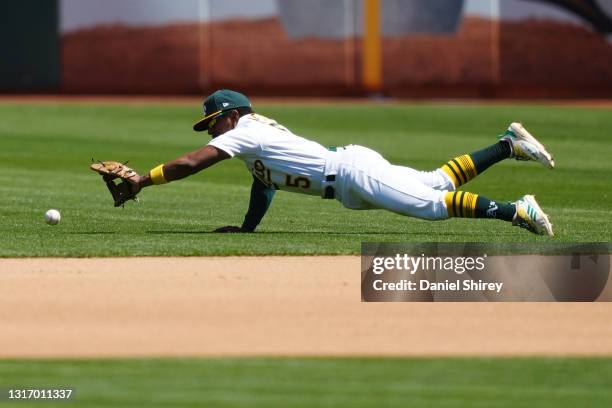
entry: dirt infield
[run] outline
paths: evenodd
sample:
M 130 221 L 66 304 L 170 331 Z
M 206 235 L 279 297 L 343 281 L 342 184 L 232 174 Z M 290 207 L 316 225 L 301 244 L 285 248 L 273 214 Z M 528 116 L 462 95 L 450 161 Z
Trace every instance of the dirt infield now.
M 340 257 L 141 258 L 69 259 L 0 259 L 0 358 L 35 357 L 288 355 L 394 355 L 417 356 L 442 355 L 612 355 L 612 307 L 606 303 L 360 303 L 360 257 Z

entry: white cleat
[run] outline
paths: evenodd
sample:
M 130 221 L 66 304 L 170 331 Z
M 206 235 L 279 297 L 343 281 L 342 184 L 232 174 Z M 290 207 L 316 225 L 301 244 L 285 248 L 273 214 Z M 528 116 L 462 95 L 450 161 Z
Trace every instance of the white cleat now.
M 514 203 L 516 207 L 516 213 L 511 224 L 518 226 L 536 234 L 543 235 L 553 236 L 552 224 L 550 222 L 547 215 L 544 213 L 536 201 L 534 195 L 525 195 Z
M 512 156 L 517 160 L 531 160 L 539 162 L 544 166 L 552 169 L 555 165 L 554 160 L 550 154 L 540 142 L 527 131 L 520 123 L 515 122 L 510 124 L 507 130 L 500 136 L 500 140 L 506 140 L 511 144 Z

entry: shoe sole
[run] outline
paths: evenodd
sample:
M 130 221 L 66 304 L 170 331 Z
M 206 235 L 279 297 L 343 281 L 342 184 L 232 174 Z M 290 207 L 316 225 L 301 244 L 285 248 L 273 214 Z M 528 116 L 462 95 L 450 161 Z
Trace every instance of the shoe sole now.
M 539 205 L 536 201 L 534 196 L 532 195 L 527 195 L 522 198 L 528 203 L 528 204 L 535 208 L 536 212 L 540 215 L 545 222 L 545 226 L 544 227 L 546 231 L 546 235 L 550 236 L 554 236 L 554 233 L 552 229 L 552 225 L 549 220 L 547 215 L 544 213 Z
M 547 161 L 543 163 L 546 167 L 553 169 L 555 166 L 554 160 L 550 154 L 542 144 L 534 137 L 519 123 L 511 123 L 510 128 L 518 138 L 525 141 L 535 145 L 538 149 L 543 154 Z

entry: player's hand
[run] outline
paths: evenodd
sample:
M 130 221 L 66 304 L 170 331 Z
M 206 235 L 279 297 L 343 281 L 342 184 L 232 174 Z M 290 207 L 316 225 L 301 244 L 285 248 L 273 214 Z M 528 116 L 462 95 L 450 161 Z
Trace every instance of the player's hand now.
M 135 197 L 141 191 L 143 186 L 142 183 L 143 177 L 137 174 L 136 174 L 128 178 L 124 179 L 123 181 L 126 185 L 126 194 L 131 195 L 129 196 Z M 112 180 L 112 176 L 103 176 L 103 179 L 107 182 Z
M 136 195 L 142 190 L 144 177 L 139 175 L 135 175 L 135 176 L 126 180 L 129 182 L 131 190 L 134 195 Z
M 221 233 L 234 233 L 249 232 L 244 230 L 240 227 L 234 226 L 223 226 L 225 227 L 221 227 L 214 230 L 214 232 Z

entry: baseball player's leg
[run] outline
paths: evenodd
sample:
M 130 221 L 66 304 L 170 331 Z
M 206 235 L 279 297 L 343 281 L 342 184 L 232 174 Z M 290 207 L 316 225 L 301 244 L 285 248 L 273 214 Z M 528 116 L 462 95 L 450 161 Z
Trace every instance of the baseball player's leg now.
M 511 157 L 512 152 L 510 143 L 504 140 L 501 140 L 496 143 L 483 149 L 477 151 L 470 154 L 465 154 L 454 158 L 441 166 L 440 170 L 445 173 L 452 183 L 455 189 L 471 180 L 494 164 Z
M 526 195 L 515 202 L 505 202 L 493 200 L 474 193 L 459 191 L 445 192 L 444 197 L 446 209 L 449 217 L 497 219 L 512 222 L 512 224 L 528 230 L 536 234 L 553 236 L 552 225 L 547 216 L 542 210 L 533 195 Z
M 405 179 L 417 180 L 427 186 L 437 190 L 441 190 L 452 191 L 472 179 L 492 165 L 511 156 L 510 142 L 500 141 L 498 143 L 473 153 L 459 156 L 449 161 L 439 168 L 433 171 L 419 171 L 408 167 L 398 166 L 393 166 L 395 172 L 404 174 Z
M 421 171 L 408 167 L 392 165 L 377 152 L 370 149 L 359 146 L 352 146 L 359 158 L 357 161 L 361 166 L 364 163 L 377 163 L 376 166 L 391 166 L 393 169 L 393 173 L 402 178 L 407 182 L 410 180 L 419 182 L 427 186 L 436 190 L 455 190 L 456 186 L 461 185 L 453 175 L 450 170 L 443 167 L 432 171 Z M 452 160 L 463 162 L 463 156 Z M 451 161 L 449 166 L 455 166 Z
M 499 136 L 499 141 L 490 146 L 472 153 L 459 156 L 442 165 L 440 169 L 445 173 L 452 182 L 455 189 L 466 183 L 487 169 L 494 164 L 509 158 L 514 158 L 517 160 L 532 160 L 537 161 L 549 168 L 554 168 L 554 161 L 543 145 L 534 137 L 519 123 L 512 123 L 504 133 Z
M 433 188 L 424 184 L 417 178 L 411 176 L 407 168 L 388 164 L 379 166 L 369 171 L 352 168 L 349 175 L 341 181 L 343 185 L 342 202 L 347 207 L 357 209 L 385 209 L 400 214 L 417 218 L 431 220 L 437 220 L 449 218 L 445 207 L 445 192 Z
M 505 219 L 506 214 L 505 210 L 511 210 L 503 206 L 499 213 L 489 209 L 489 200 L 484 213 L 481 210 L 485 199 L 475 200 L 476 196 L 459 196 L 460 200 L 450 203 L 455 205 L 456 209 L 447 210 L 447 192 L 456 190 L 453 181 L 443 169 L 438 169 L 432 172 L 424 172 L 405 167 L 392 165 L 378 154 L 368 149 L 358 149 L 347 167 L 343 166 L 340 171 L 341 181 L 342 203 L 349 208 L 360 209 L 378 208 L 417 218 L 432 220 L 446 219 L 450 216 L 466 216 L 477 217 L 486 216 L 487 209 L 491 218 Z M 479 204 L 478 211 L 475 211 L 476 200 Z M 514 210 L 512 206 L 512 213 L 510 217 L 514 215 Z M 507 142 L 502 143 L 507 146 Z
M 378 208 L 417 218 L 431 220 L 440 220 L 452 217 L 496 219 L 511 222 L 534 233 L 552 235 L 552 226 L 548 219 L 532 196 L 526 196 L 513 203 L 493 200 L 476 194 L 460 191 L 445 191 L 437 190 L 423 183 L 419 179 L 408 177 L 405 169 L 398 166 L 389 165 L 378 167 L 372 172 L 353 169 L 347 181 L 351 185 L 344 197 L 349 201 L 351 195 L 356 195 L 361 202 L 368 203 L 361 208 Z
M 473 218 L 490 218 L 511 221 L 517 211 L 514 204 L 492 200 L 469 192 L 448 190 L 438 190 L 427 184 L 422 182 L 425 172 L 418 172 L 405 167 L 391 165 L 379 166 L 369 171 L 360 172 L 358 176 L 354 178 L 354 183 L 360 187 L 355 189 L 363 200 L 369 203 L 375 208 L 381 208 L 412 217 L 433 220 L 439 220 L 452 217 Z M 436 177 L 432 175 L 430 179 Z
M 419 171 L 408 167 L 393 165 L 394 171 L 396 172 L 403 173 L 407 179 L 415 179 L 429 187 L 430 187 L 436 190 L 455 190 L 455 186 L 451 177 L 450 177 L 440 168 L 433 171 Z
M 433 220 L 440 220 L 452 217 L 479 218 L 490 218 L 511 221 L 516 211 L 513 204 L 494 201 L 468 192 L 437 190 L 419 180 L 422 175 L 403 167 L 391 165 L 380 165 L 376 168 L 364 171 L 353 169 L 351 173 L 351 192 L 355 194 L 364 202 L 369 204 L 366 208 L 377 208 L 389 210 L 400 214 L 422 219 Z M 416 177 L 411 176 L 412 172 Z

